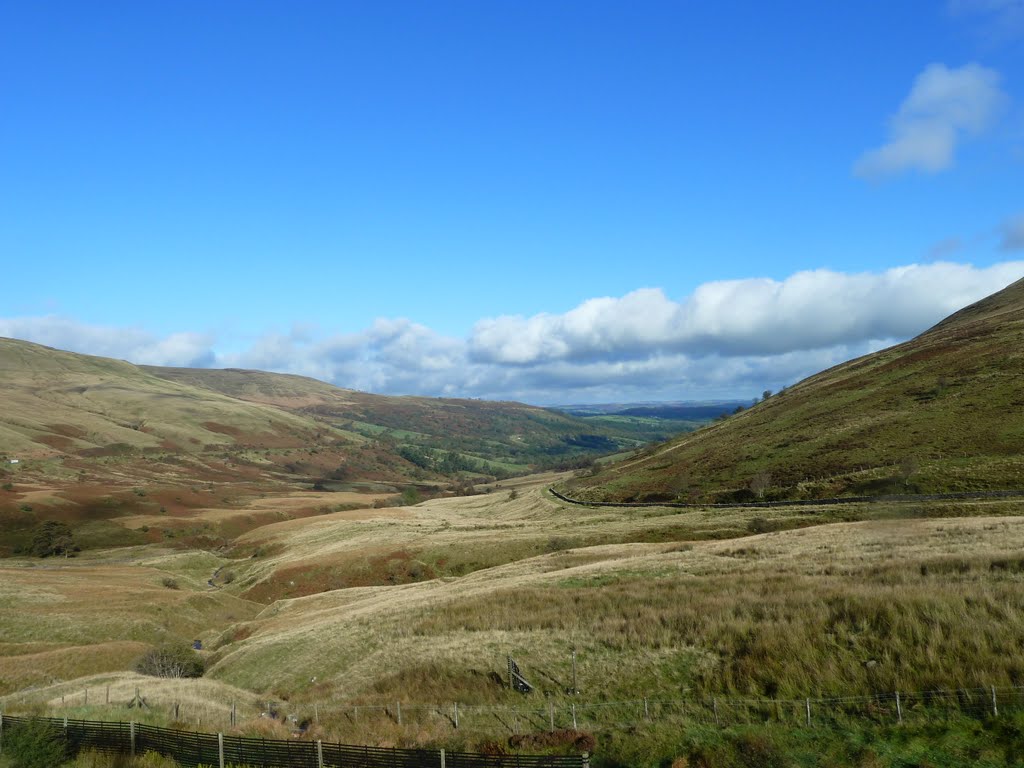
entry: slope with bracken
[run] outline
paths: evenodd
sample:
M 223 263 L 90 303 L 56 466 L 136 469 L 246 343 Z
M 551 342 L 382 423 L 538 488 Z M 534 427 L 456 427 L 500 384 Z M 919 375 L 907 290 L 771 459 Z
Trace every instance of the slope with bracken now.
M 140 366 L 106 358 L 71 353 L 13 339 L 0 339 L 0 531 L 0 555 L 27 545 L 40 520 L 62 520 L 76 527 L 76 539 L 89 547 L 139 542 L 140 534 L 106 522 L 132 515 L 144 520 L 146 540 L 191 539 L 198 547 L 225 540 L 278 512 L 291 516 L 344 506 L 368 505 L 411 484 L 434 489 L 524 472 L 540 464 L 569 461 L 636 442 L 572 417 L 521 404 L 381 396 L 341 389 L 309 378 L 255 371 L 170 369 Z M 268 494 L 279 500 L 270 510 L 261 499 Z M 308 504 L 296 503 L 295 492 L 308 494 Z M 88 522 L 94 535 L 78 529 Z
M 1024 279 L 956 313 L 914 339 L 821 372 L 735 416 L 642 453 L 594 475 L 576 478 L 566 486 L 569 493 L 581 499 L 615 501 L 732 501 L 762 498 L 818 498 L 837 495 L 967 491 L 1024 487 Z

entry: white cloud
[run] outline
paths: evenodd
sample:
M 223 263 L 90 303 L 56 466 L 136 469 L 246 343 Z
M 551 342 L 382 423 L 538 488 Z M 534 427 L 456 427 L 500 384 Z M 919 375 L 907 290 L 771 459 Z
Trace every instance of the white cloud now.
M 188 332 L 175 333 L 161 339 L 150 333 L 139 329 L 84 324 L 72 319 L 56 316 L 0 318 L 0 336 L 18 338 L 69 351 L 127 360 L 140 364 L 151 364 L 171 366 L 206 367 L 217 362 L 212 347 L 213 338 L 208 335 Z
M 864 153 L 854 166 L 854 173 L 860 177 L 873 180 L 912 170 L 936 173 L 952 166 L 956 147 L 965 135 L 981 134 L 992 125 L 1006 100 L 1000 86 L 1000 74 L 994 70 L 972 63 L 953 70 L 941 64 L 931 64 L 916 78 L 910 93 L 890 120 L 888 141 L 882 146 Z
M 154 364 L 254 368 L 312 376 L 341 386 L 382 393 L 499 398 L 551 403 L 564 402 L 743 397 L 794 382 L 824 368 L 915 335 L 952 312 L 1024 276 L 1024 261 L 1012 261 L 985 268 L 944 262 L 895 268 L 879 273 L 850 274 L 821 270 L 797 273 L 784 280 L 752 279 L 706 283 L 678 302 L 656 287 L 638 290 L 621 297 L 594 298 L 565 313 L 482 319 L 465 340 L 445 336 L 405 318 L 381 318 L 359 332 L 327 335 L 305 328 L 265 335 L 240 352 L 217 354 L 211 336 L 184 332 L 160 338 L 139 330 L 92 326 L 54 317 L 0 319 L 0 333 L 61 348 Z
M 1020 213 L 1004 221 L 1001 228 L 1001 248 L 1005 251 L 1024 250 L 1024 213 Z

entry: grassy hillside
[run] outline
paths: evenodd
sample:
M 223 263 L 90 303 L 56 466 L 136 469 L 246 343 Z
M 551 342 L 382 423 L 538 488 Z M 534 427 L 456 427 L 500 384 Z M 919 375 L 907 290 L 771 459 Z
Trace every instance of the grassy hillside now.
M 401 494 L 465 492 L 470 485 L 553 465 L 577 465 L 593 456 L 642 443 L 635 430 L 590 424 L 570 416 L 516 403 L 382 396 L 345 390 L 308 378 L 255 371 L 170 369 L 137 366 L 121 361 L 71 353 L 12 339 L 0 339 L 0 531 L 0 556 L 29 548 L 42 520 L 60 520 L 72 526 L 76 544 L 83 548 L 150 543 L 219 547 L 246 530 L 281 519 L 368 505 Z M 302 501 L 289 496 L 300 489 L 309 495 Z M 267 507 L 260 499 L 269 494 L 277 501 Z
M 542 467 L 563 464 L 594 454 L 635 446 L 647 440 L 647 431 L 630 424 L 594 423 L 551 410 L 511 402 L 415 397 L 390 397 L 343 389 L 306 377 L 235 369 L 217 370 L 145 367 L 147 371 L 159 377 L 248 402 L 273 405 L 338 430 L 381 443 L 420 469 L 422 476 L 458 472 L 504 476 Z M 668 431 L 677 432 L 687 427 L 683 425 Z
M 591 500 L 745 500 L 755 498 L 815 498 L 835 495 L 954 491 L 1024 487 L 1024 280 L 955 314 L 913 340 L 821 372 L 739 414 L 567 485 L 571 495 Z

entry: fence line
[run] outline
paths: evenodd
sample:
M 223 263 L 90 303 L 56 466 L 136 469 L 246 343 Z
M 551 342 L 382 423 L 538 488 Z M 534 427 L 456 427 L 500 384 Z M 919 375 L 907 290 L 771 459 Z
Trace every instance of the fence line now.
M 439 750 L 384 748 L 311 741 L 267 739 L 184 731 L 130 723 L 44 718 L 14 717 L 0 714 L 0 756 L 3 752 L 4 738 L 33 723 L 44 723 L 64 740 L 66 754 L 71 757 L 86 749 L 109 753 L 131 755 L 158 752 L 189 768 L 204 766 L 258 765 L 267 768 L 589 768 L 588 754 L 569 756 L 539 755 L 490 755 Z
M 407 728 L 426 724 L 441 724 L 450 729 L 511 735 L 558 730 L 579 730 L 596 731 L 630 727 L 666 720 L 700 722 L 722 726 L 769 721 L 798 726 L 846 722 L 857 719 L 888 723 L 943 718 L 955 714 L 998 717 L 1002 713 L 1024 711 L 1024 687 L 985 687 L 883 692 L 867 695 L 810 696 L 790 699 L 725 696 L 646 697 L 620 701 L 585 701 L 574 697 L 544 701 L 523 700 L 522 705 L 400 702 L 375 703 L 313 702 L 292 707 L 289 719 L 299 731 L 327 720 L 347 726 L 367 726 L 376 721 Z M 150 712 L 165 712 L 173 718 L 178 714 L 176 702 L 159 704 L 154 701 L 149 705 Z M 233 709 L 222 725 L 231 729 L 240 723 Z M 268 711 L 261 716 L 284 719 L 268 701 Z M 83 689 L 76 697 L 88 701 L 88 689 Z M 62 698 L 66 706 L 75 706 L 75 702 Z

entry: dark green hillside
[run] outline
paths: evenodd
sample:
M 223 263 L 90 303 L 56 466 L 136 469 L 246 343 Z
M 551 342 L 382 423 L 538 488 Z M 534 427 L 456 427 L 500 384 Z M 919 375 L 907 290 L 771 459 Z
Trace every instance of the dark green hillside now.
M 567 489 L 577 497 L 595 500 L 739 500 L 757 498 L 810 498 L 836 495 L 959 491 L 1024 487 L 1024 281 L 1019 281 L 1000 292 L 958 312 L 913 340 L 821 372 L 748 410 L 611 467 L 594 476 L 575 479 Z

